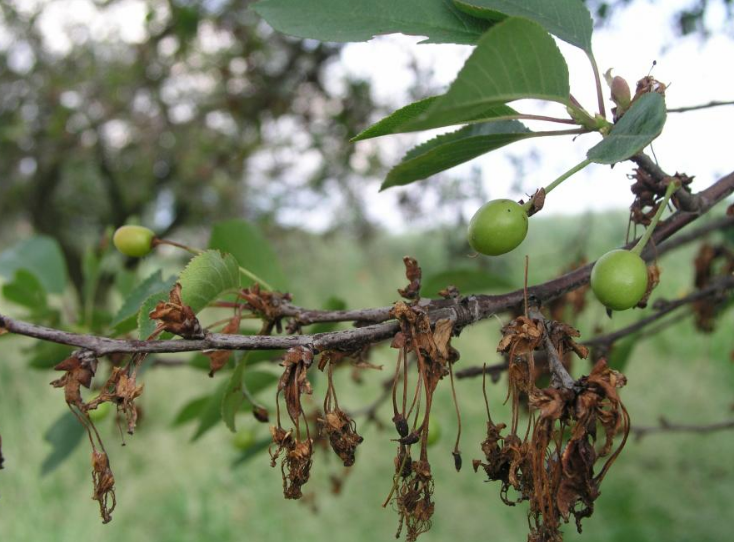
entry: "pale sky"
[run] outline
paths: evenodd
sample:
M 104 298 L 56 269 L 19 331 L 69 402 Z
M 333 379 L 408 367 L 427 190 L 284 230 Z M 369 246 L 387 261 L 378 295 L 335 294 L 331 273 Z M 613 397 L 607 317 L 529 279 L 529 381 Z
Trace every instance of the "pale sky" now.
M 658 63 L 651 74 L 668 85 L 667 107 L 678 107 L 734 98 L 734 39 L 724 33 L 724 3 L 712 3 L 708 11 L 706 25 L 712 32 L 707 42 L 696 36 L 677 38 L 673 31 L 670 17 L 677 9 L 691 4 L 691 0 L 669 0 L 653 3 L 646 0 L 637 0 L 627 8 L 617 10 L 610 25 L 594 32 L 593 47 L 601 73 L 610 68 L 627 79 L 633 92 L 636 81 L 647 74 L 654 60 Z M 340 62 L 331 68 L 334 82 L 345 72 L 369 79 L 376 99 L 399 107 L 409 102 L 406 92 L 411 83 L 412 71 L 407 68 L 413 57 L 422 66 L 433 68 L 436 81 L 447 87 L 471 51 L 472 47 L 449 45 L 418 45 L 422 38 L 393 35 L 373 39 L 367 43 L 347 44 L 342 53 Z M 681 114 L 670 114 L 665 129 L 653 146 L 662 167 L 669 172 L 681 171 L 697 177 L 692 189 L 698 190 L 734 168 L 731 128 L 734 124 L 734 105 Z M 585 158 L 585 152 L 600 139 L 593 133 L 572 141 L 571 137 L 534 139 L 513 144 L 452 170 L 454 176 L 466 175 L 473 166 L 481 165 L 484 186 L 491 198 L 504 197 L 518 199 L 525 196 L 513 189 L 516 174 L 509 157 L 521 158 L 536 154 L 539 160 L 525 186 L 530 191 L 544 185 Z M 93 38 L 103 38 L 111 34 L 131 43 L 144 39 L 144 4 L 138 0 L 127 0 L 116 5 L 111 15 L 103 16 L 90 0 L 21 0 L 27 7 L 40 1 L 51 4 L 40 23 L 50 45 L 61 51 L 68 47 L 67 24 L 83 23 Z M 548 197 L 543 213 L 582 213 L 589 210 L 624 209 L 632 202 L 625 173 L 632 171 L 627 162 L 613 168 L 593 164 L 566 182 Z M 366 182 L 364 191 L 369 217 L 397 232 L 405 231 L 408 226 L 395 207 L 400 190 L 419 190 L 428 181 L 378 193 L 379 182 Z M 592 73 L 585 55 L 579 50 L 557 40 L 569 66 L 572 93 L 591 112 L 595 111 L 596 97 Z M 388 164 L 396 164 L 410 146 L 435 136 L 440 130 L 425 133 L 389 136 L 357 145 L 380 145 Z M 566 117 L 561 106 L 516 102 L 512 106 L 524 113 L 537 112 Z M 306 224 L 316 231 L 327 227 L 331 215 L 320 205 L 318 210 L 306 211 Z M 529 123 L 530 128 L 542 130 L 569 128 L 565 125 Z M 463 211 L 468 219 L 483 201 L 466 204 Z M 453 222 L 453 216 L 442 216 L 440 205 L 430 219 Z M 304 218 L 304 211 L 298 213 L 299 224 Z
M 691 1 L 677 0 L 653 3 L 643 0 L 637 0 L 628 8 L 617 11 L 611 25 L 593 32 L 593 48 L 601 73 L 613 67 L 613 73 L 627 78 L 633 93 L 636 81 L 647 74 L 656 59 L 657 63 L 651 74 L 669 86 L 665 99 L 669 108 L 734 99 L 734 40 L 724 34 L 724 7 L 712 2 L 706 23 L 713 35 L 706 42 L 695 36 L 677 38 L 669 21 L 672 13 Z M 653 147 L 661 166 L 670 173 L 683 172 L 696 176 L 692 190 L 704 188 L 719 176 L 734 170 L 731 128 L 734 124 L 734 105 L 693 112 L 670 114 L 662 135 L 654 142 Z M 432 66 L 439 80 L 448 86 L 471 51 L 471 47 L 444 45 L 419 45 L 420 38 L 387 35 L 365 43 L 349 44 L 342 55 L 344 70 L 370 78 L 378 98 L 394 100 L 409 86 L 411 75 L 406 66 L 413 54 L 422 66 Z M 452 172 L 468 171 L 475 164 L 481 165 L 484 185 L 491 198 L 504 197 L 517 199 L 525 195 L 513 191 L 514 171 L 508 157 L 528 155 L 535 151 L 540 158 L 537 170 L 527 184 L 534 188 L 545 185 L 585 158 L 585 152 L 599 140 L 600 135 L 584 135 L 574 142 L 571 137 L 541 138 L 516 143 L 456 168 Z M 611 167 L 593 164 L 567 181 L 546 199 L 543 214 L 583 213 L 588 210 L 626 209 L 632 200 L 626 175 L 633 165 L 626 163 Z M 588 111 L 595 112 L 596 96 L 592 72 L 584 52 L 556 39 L 569 65 L 572 93 Z M 408 188 L 391 189 L 383 193 L 367 192 L 370 210 L 397 229 L 406 228 L 398 212 L 391 212 L 398 190 L 415 189 L 418 183 Z M 407 145 L 429 139 L 441 131 L 381 138 L 392 147 L 398 139 Z M 561 107 L 554 105 L 544 110 L 532 103 L 514 102 L 513 107 L 523 112 L 540 111 L 565 117 Z M 565 126 L 545 123 L 528 123 L 534 129 L 559 129 Z M 469 218 L 477 206 L 469 203 L 464 210 Z M 610 93 L 604 84 L 605 98 Z M 612 104 L 607 102 L 608 115 Z

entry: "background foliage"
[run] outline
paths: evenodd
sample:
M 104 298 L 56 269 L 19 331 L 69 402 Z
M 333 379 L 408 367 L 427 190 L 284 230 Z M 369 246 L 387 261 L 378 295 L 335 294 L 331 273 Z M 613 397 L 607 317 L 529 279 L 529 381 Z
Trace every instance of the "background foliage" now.
M 67 51 L 50 50 L 38 23 L 49 4 L 40 2 L 30 9 L 17 2 L 0 3 L 1 28 L 10 37 L 0 48 L 0 261 L 3 311 L 54 326 L 64 321 L 71 329 L 122 334 L 137 328 L 136 309 L 145 299 L 151 307 L 169 290 L 182 261 L 169 252 L 138 265 L 110 251 L 104 234 L 130 220 L 153 225 L 161 235 L 201 240 L 201 246 L 224 249 L 307 306 L 376 306 L 390 303 L 404 280 L 400 257 L 414 254 L 429 273 L 425 289 L 460 281 L 467 291 L 501 291 L 521 286 L 521 257 L 457 264 L 456 256 L 467 253 L 462 229 L 449 228 L 396 238 L 368 222 L 358 188 L 362 178 L 385 173 L 377 153 L 367 152 L 354 168 L 356 147 L 346 141 L 397 104 L 375 104 L 368 84 L 358 80 L 329 81 L 329 67 L 338 61 L 340 45 L 290 39 L 272 31 L 242 1 L 186 2 L 147 0 L 146 37 L 139 43 L 94 35 L 80 27 Z M 0 364 L 0 421 L 5 455 L 15 460 L 0 476 L 0 533 L 9 540 L 159 539 L 164 540 L 239 539 L 245 534 L 259 540 L 350 538 L 356 540 L 389 539 L 393 533 L 393 515 L 379 508 L 393 466 L 387 434 L 370 425 L 357 464 L 338 497 L 329 493 L 331 475 L 342 470 L 335 462 L 317 467 L 312 485 L 320 496 L 305 503 L 282 502 L 278 473 L 268 468 L 265 456 L 244 457 L 230 446 L 231 435 L 219 420 L 232 372 L 205 379 L 206 357 L 168 357 L 186 367 L 153 367 L 147 374 L 140 431 L 121 449 L 109 445 L 120 483 L 117 519 L 108 527 L 91 520 L 87 457 L 72 445 L 84 436 L 48 385 L 50 368 L 69 353 L 65 347 L 4 338 Z M 631 445 L 615 467 L 584 536 L 593 540 L 666 539 L 728 540 L 727 505 L 732 499 L 731 434 L 706 436 L 652 436 Z M 654 423 L 656 417 L 718 419 L 731 401 L 730 312 L 712 336 L 695 335 L 688 320 L 634 346 L 625 396 L 634 422 Z M 524 511 L 506 509 L 470 469 L 454 474 L 448 435 L 436 447 L 438 513 L 426 541 L 462 537 L 472 541 L 491 534 L 511 541 L 524 537 Z M 623 236 L 624 216 L 546 221 L 528 241 L 532 283 L 551 279 L 587 247 L 613 248 Z M 397 185 L 446 168 L 431 162 L 431 149 L 465 137 L 484 148 L 497 142 L 479 125 L 416 150 L 386 178 Z M 333 230 L 319 237 L 279 223 L 279 214 L 322 202 L 325 196 L 343 201 Z M 478 456 L 484 421 L 477 380 L 459 383 L 469 431 L 464 440 L 465 457 Z M 457 342 L 467 364 L 498 361 L 493 342 L 498 326 L 487 321 Z M 692 267 L 665 262 L 692 260 L 691 248 L 664 259 L 665 282 L 658 295 L 672 298 L 691 288 Z M 247 384 L 253 393 L 276 378 L 266 355 L 250 357 Z M 703 22 L 708 2 L 701 0 L 676 16 L 681 32 L 706 32 Z M 583 337 L 623 324 L 629 314 L 608 322 L 599 308 L 588 308 L 582 319 Z M 355 406 L 369 401 L 383 375 L 368 375 L 363 387 L 341 374 Z M 237 408 L 229 409 L 230 422 L 255 429 L 260 442 L 268 433 Z M 437 409 L 446 436 L 453 432 L 449 396 L 443 395 Z M 601 24 L 621 2 L 588 2 Z M 317 166 L 294 182 L 292 174 L 305 155 Z M 501 410 L 503 383 L 491 388 L 494 407 Z M 103 425 L 109 443 L 118 439 L 110 418 Z M 433 88 L 415 88 L 416 100 L 433 93 Z M 446 191 L 446 200 L 466 198 L 466 193 Z M 558 238 L 572 240 L 560 250 L 551 247 Z M 522 128 L 513 127 L 510 138 L 524 136 Z M 272 408 L 270 395 L 257 396 Z M 110 10 L 119 2 L 99 2 Z M 374 362 L 389 363 L 383 352 Z M 696 380 L 679 376 L 693 370 Z M 214 263 L 231 270 L 233 262 Z

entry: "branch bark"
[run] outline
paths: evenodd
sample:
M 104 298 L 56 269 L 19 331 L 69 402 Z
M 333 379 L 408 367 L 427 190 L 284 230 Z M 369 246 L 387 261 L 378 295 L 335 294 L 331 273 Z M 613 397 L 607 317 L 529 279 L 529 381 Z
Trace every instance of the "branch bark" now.
M 390 307 L 345 311 L 334 311 L 328 315 L 319 311 L 307 311 L 294 307 L 292 317 L 312 321 L 319 317 L 324 321 L 342 321 L 346 319 L 360 323 L 369 322 L 373 324 L 354 329 L 308 335 L 274 336 L 247 336 L 210 333 L 203 340 L 180 340 L 148 341 L 115 339 L 68 332 L 36 325 L 0 315 L 0 327 L 12 333 L 86 349 L 100 356 L 115 353 L 162 353 L 216 350 L 259 350 L 286 349 L 296 346 L 304 346 L 317 351 L 332 349 L 354 351 L 364 346 L 390 339 L 399 329 L 397 322 L 388 322 Z M 444 318 L 452 319 L 457 334 L 465 327 L 500 312 L 521 306 L 524 300 L 524 289 L 501 295 L 476 295 L 455 299 L 434 300 L 424 303 L 432 322 Z M 734 171 L 696 195 L 702 205 L 696 213 L 678 211 L 665 221 L 659 224 L 653 236 L 654 244 L 660 243 L 696 219 L 715 204 L 734 192 Z M 558 297 L 588 282 L 593 263 L 585 266 L 548 282 L 528 288 L 528 295 L 542 304 Z M 649 261 L 661 251 L 650 246 L 641 255 Z M 625 248 L 634 246 L 634 241 Z
M 665 417 L 659 419 L 659 425 L 655 426 L 636 426 L 631 427 L 631 431 L 636 438 L 638 440 L 650 434 L 671 432 L 696 433 L 710 433 L 730 429 L 734 429 L 734 420 L 725 421 L 721 422 L 703 425 L 670 423 Z

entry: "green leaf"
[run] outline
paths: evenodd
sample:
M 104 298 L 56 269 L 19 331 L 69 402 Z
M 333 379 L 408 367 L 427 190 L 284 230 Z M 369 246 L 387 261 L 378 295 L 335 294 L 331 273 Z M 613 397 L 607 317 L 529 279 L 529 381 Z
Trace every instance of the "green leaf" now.
M 221 414 L 226 426 L 233 432 L 236 432 L 235 414 L 245 406 L 251 407 L 252 403 L 247 396 L 252 397 L 259 392 L 278 381 L 278 377 L 271 373 L 260 371 L 246 371 L 247 363 L 247 355 L 240 360 L 229 380 L 221 404 Z
M 82 296 L 84 303 L 83 319 L 82 323 L 90 327 L 94 308 L 94 300 L 100 276 L 101 266 L 101 258 L 92 248 L 87 248 L 82 258 L 82 273 L 84 281 L 82 287 Z
M 381 190 L 395 186 L 405 185 L 431 176 L 511 143 L 533 136 L 534 134 L 518 121 L 501 121 L 492 123 L 483 123 L 470 125 L 453 132 L 441 135 L 416 147 L 407 153 L 402 162 L 391 170 L 382 185 Z
M 182 301 L 197 313 L 226 292 L 235 290 L 240 287 L 240 275 L 237 260 L 230 254 L 223 255 L 217 250 L 207 250 L 193 258 L 179 276 L 179 281 L 182 288 L 181 293 Z
M 434 96 L 412 103 L 397 110 L 361 132 L 349 141 L 353 142 L 401 132 L 400 127 L 424 114 L 428 109 L 441 96 Z
M 228 382 L 222 381 L 213 393 L 208 396 L 206 402 L 200 410 L 198 418 L 198 426 L 191 440 L 196 441 L 218 423 L 221 419 L 221 405 Z
M 655 139 L 661 133 L 666 120 L 666 110 L 665 101 L 662 95 L 655 92 L 642 95 L 613 127 L 608 136 L 588 151 L 587 156 L 589 160 L 602 164 L 613 164 L 627 159 L 641 151 Z
M 412 103 L 394 112 L 354 137 L 351 141 L 354 142 L 381 136 L 418 130 L 410 128 L 411 122 L 421 119 L 422 115 L 438 100 L 443 96 L 436 96 Z M 517 115 L 517 111 L 505 105 L 492 105 L 479 112 L 472 118 L 462 120 L 461 122 L 473 122 L 486 121 L 499 118 Z
M 29 366 L 35 369 L 43 370 L 47 370 L 52 368 L 62 361 L 69 357 L 73 351 L 74 347 L 51 342 L 38 341 L 24 351 L 31 356 L 29 360 Z
M 12 302 L 28 308 L 35 312 L 43 312 L 47 307 L 46 291 L 36 275 L 25 269 L 20 269 L 16 271 L 13 281 L 2 286 L 2 294 L 5 299 Z
M 237 261 L 239 265 L 247 269 L 277 289 L 283 291 L 287 290 L 287 280 L 278 262 L 277 256 L 267 240 L 256 226 L 246 221 L 237 219 L 217 223 L 213 227 L 209 243 L 209 248 L 216 249 L 233 256 Z
M 149 317 L 149 313 L 155 308 L 159 301 L 164 301 L 169 299 L 169 291 L 165 290 L 160 291 L 150 295 L 142 304 L 137 317 L 138 327 L 138 336 L 140 340 L 147 340 L 154 331 L 157 325 L 157 323 Z
M 613 345 L 607 359 L 609 367 L 620 372 L 624 370 L 639 339 L 638 333 L 635 333 L 617 341 Z
M 47 292 L 54 293 L 62 293 L 67 283 L 67 272 L 65 260 L 59 244 L 55 239 L 45 236 L 35 236 L 17 243 L 0 254 L 0 275 L 10 280 L 18 269 L 26 269 L 37 277 Z
M 80 443 L 85 432 L 84 428 L 74 415 L 70 411 L 62 414 L 51 426 L 44 435 L 44 440 L 52 445 L 52 451 L 46 457 L 43 462 L 41 469 L 41 474 L 46 475 L 56 469 L 74 450 Z
M 484 31 L 490 26 L 489 22 L 466 15 L 456 8 L 450 0 L 260 0 L 252 8 L 277 31 L 298 37 L 337 42 L 357 42 L 370 40 L 374 36 L 393 33 L 399 33 L 428 37 L 421 43 L 447 43 L 474 44 Z
M 141 306 L 145 300 L 155 293 L 163 291 L 168 292 L 172 289 L 176 281 L 176 277 L 172 276 L 165 280 L 163 279 L 161 270 L 157 270 L 134 288 L 127 296 L 125 301 L 112 322 L 111 326 L 117 328 L 128 328 L 124 331 L 135 328 L 135 320 L 140 311 Z M 118 333 L 122 330 L 117 329 Z
M 492 22 L 498 22 L 509 16 L 517 16 L 529 19 L 541 25 L 548 31 L 564 41 L 580 48 L 590 54 L 591 50 L 591 38 L 593 30 L 593 21 L 587 7 L 579 0 L 453 0 L 457 7 L 466 13 L 475 17 L 486 19 Z
M 438 292 L 450 285 L 456 286 L 462 294 L 479 293 L 494 290 L 505 290 L 514 287 L 506 278 L 485 271 L 474 269 L 456 269 L 445 271 L 429 277 L 423 281 L 421 289 L 424 296 L 437 297 Z
M 192 400 L 185 404 L 178 413 L 172 424 L 175 427 L 179 426 L 198 418 L 210 399 L 210 396 L 204 396 Z
M 259 440 L 246 450 L 232 463 L 232 467 L 236 467 L 240 466 L 259 455 L 263 451 L 269 448 L 273 441 L 271 437 L 267 437 Z
M 558 102 L 567 105 L 569 96 L 569 86 L 567 65 L 553 38 L 538 24 L 523 18 L 509 18 L 491 29 L 483 36 L 446 94 L 437 99 L 424 114 L 404 125 L 404 130 L 423 130 L 463 123 L 477 118 L 490 107 L 521 99 L 531 98 Z

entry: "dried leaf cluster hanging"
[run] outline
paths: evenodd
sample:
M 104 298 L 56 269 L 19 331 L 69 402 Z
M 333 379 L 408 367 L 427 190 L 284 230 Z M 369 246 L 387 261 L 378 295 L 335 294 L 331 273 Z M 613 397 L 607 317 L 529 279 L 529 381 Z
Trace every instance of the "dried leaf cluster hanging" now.
M 724 244 L 712 245 L 705 242 L 700 248 L 694 260 L 694 286 L 700 290 L 710 285 L 717 277 L 730 276 L 734 273 L 734 251 Z M 704 298 L 693 303 L 693 309 L 695 316 L 696 327 L 701 331 L 707 333 L 714 331 L 715 319 L 716 315 L 719 310 L 729 298 L 723 291 L 718 296 Z
M 433 327 L 426 311 L 421 306 L 397 302 L 390 313 L 400 323 L 400 331 L 393 340 L 392 347 L 398 349 L 398 360 L 393 385 L 392 397 L 394 414 L 393 421 L 399 436 L 392 490 L 384 505 L 392 502 L 399 516 L 398 536 L 406 527 L 406 540 L 411 542 L 430 528 L 435 505 L 433 499 L 434 484 L 427 452 L 428 429 L 434 392 L 440 380 L 451 373 L 453 364 L 459 359 L 459 353 L 449 345 L 453 330 L 453 321 L 446 319 L 437 321 Z M 413 359 L 417 369 L 417 379 L 410 406 L 408 407 L 409 356 Z M 420 444 L 419 458 L 414 459 L 411 453 L 413 444 Z M 403 383 L 401 406 L 398 405 L 397 390 L 401 378 Z M 457 469 L 461 463 L 457 440 L 455 452 Z M 409 274 L 413 267 L 405 263 Z M 423 412 L 421 416 L 421 404 L 423 400 Z
M 475 460 L 473 464 L 475 471 L 482 469 L 489 480 L 501 482 L 500 496 L 505 504 L 514 505 L 523 501 L 529 501 L 530 542 L 557 542 L 562 540 L 561 522 L 567 522 L 573 514 L 580 533 L 582 519 L 591 515 L 601 482 L 624 445 L 629 431 L 629 418 L 616 390 L 627 383 L 624 376 L 608 367 L 605 360 L 599 360 L 589 375 L 573 382 L 560 361 L 570 350 L 583 359 L 588 355 L 588 350 L 573 340 L 580 335 L 577 330 L 561 322 L 547 321 L 538 313 L 538 317 L 520 316 L 504 327 L 498 350 L 509 355 L 509 395 L 512 399 L 512 421 L 508 434 L 502 435 L 506 424 L 495 424 L 491 418 L 485 389 L 485 402 L 487 406 L 487 436 L 482 445 L 485 460 Z M 550 387 L 542 389 L 536 387 L 534 375 L 534 350 L 544 348 L 553 374 Z M 521 393 L 526 394 L 531 412 L 523 438 L 518 434 L 519 414 L 519 398 Z M 622 441 L 612 454 L 613 440 L 619 431 L 623 433 Z M 604 432 L 603 445 L 597 450 L 597 431 L 600 426 Z M 594 475 L 594 465 L 602 457 L 607 457 L 598 473 Z
M 284 496 L 289 499 L 298 499 L 302 497 L 302 486 L 308 481 L 312 464 L 313 444 L 309 430 L 308 421 L 302 407 L 300 396 L 313 393 L 306 372 L 313 362 L 313 352 L 304 347 L 294 347 L 287 351 L 282 364 L 284 371 L 279 381 L 276 394 L 277 426 L 271 426 L 271 433 L 275 447 L 270 449 L 271 464 L 274 468 L 282 454 L 281 462 Z M 291 429 L 286 431 L 281 425 L 280 398 L 282 393 L 286 409 L 293 425 Z M 303 437 L 301 429 L 301 418 L 305 429 L 305 440 Z
M 351 467 L 355 461 L 355 454 L 357 446 L 363 442 L 363 438 L 356 432 L 356 423 L 347 413 L 340 409 L 333 380 L 333 367 L 347 357 L 344 353 L 329 351 L 323 353 L 320 358 L 319 369 L 327 372 L 328 384 L 324 405 L 323 417 L 318 420 L 321 433 L 327 438 L 334 452 L 340 457 L 345 467 Z

